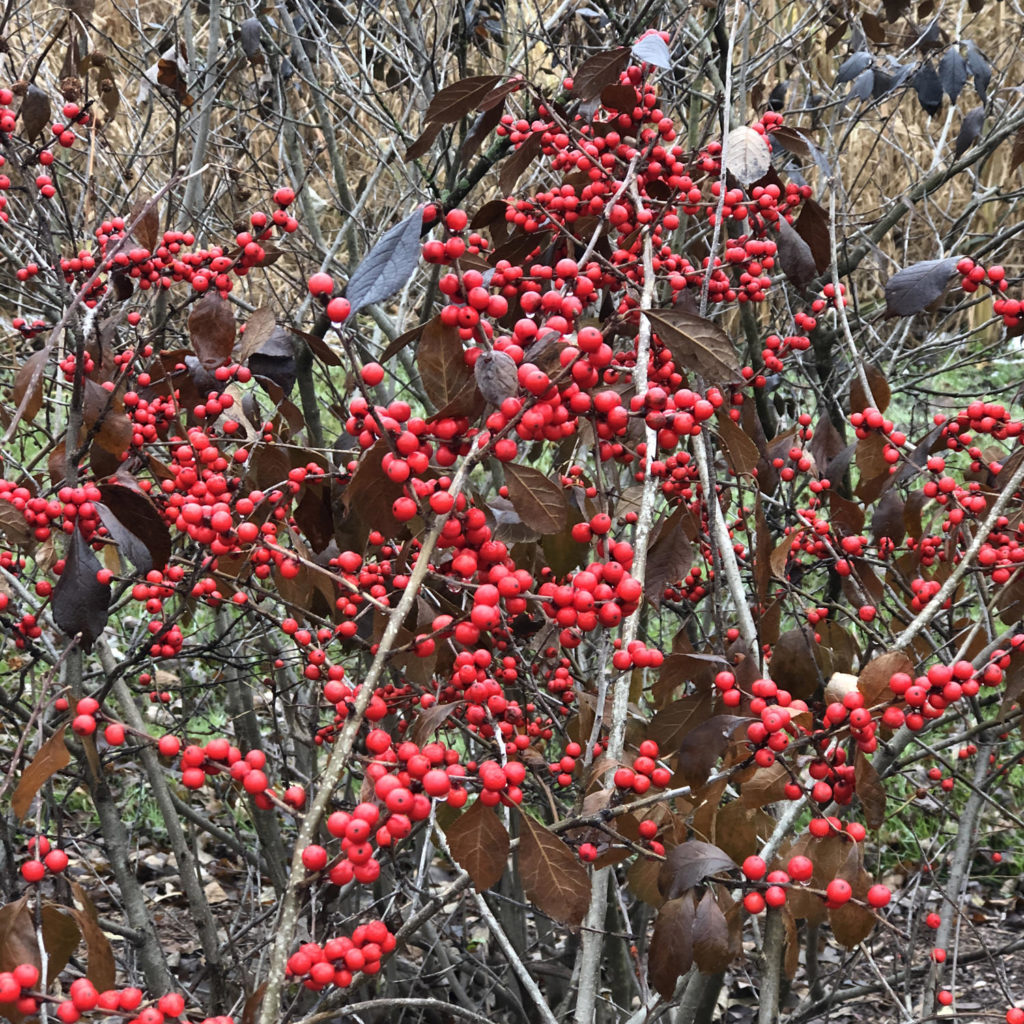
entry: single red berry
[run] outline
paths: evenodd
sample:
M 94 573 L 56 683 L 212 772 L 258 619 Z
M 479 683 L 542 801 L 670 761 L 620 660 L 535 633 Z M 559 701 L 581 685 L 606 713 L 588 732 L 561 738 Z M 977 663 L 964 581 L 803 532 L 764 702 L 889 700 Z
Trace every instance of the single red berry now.
M 313 844 L 305 848 L 302 853 L 302 861 L 307 870 L 314 871 L 320 871 L 326 866 L 328 859 L 327 851 L 321 846 Z
M 316 297 L 323 295 L 328 295 L 334 290 L 334 285 L 333 278 L 324 272 L 317 272 L 310 276 L 307 283 L 310 294 Z

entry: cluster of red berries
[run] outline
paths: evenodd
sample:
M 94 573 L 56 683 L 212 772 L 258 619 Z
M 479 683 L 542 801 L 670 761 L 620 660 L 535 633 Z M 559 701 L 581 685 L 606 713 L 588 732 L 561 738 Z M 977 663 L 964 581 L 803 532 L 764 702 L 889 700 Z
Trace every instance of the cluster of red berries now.
M 322 944 L 313 942 L 305 943 L 289 958 L 287 966 L 289 976 L 302 982 L 304 986 L 314 991 L 320 991 L 331 985 L 343 988 L 350 986 L 356 973 L 375 975 L 380 970 L 382 958 L 396 947 L 396 939 L 383 920 L 372 920 L 356 928 L 351 935 L 328 939 Z
M 621 790 L 629 790 L 637 795 L 644 795 L 652 785 L 658 788 L 664 788 L 671 782 L 672 772 L 666 767 L 658 762 L 659 752 L 658 744 L 652 740 L 643 740 L 640 745 L 636 756 L 631 767 L 621 767 L 616 770 L 613 776 L 614 785 Z
M 45 877 L 47 872 L 60 875 L 67 867 L 69 862 L 68 854 L 62 849 L 52 846 L 48 838 L 44 836 L 32 837 L 27 844 L 30 857 L 21 864 L 20 871 L 25 881 L 31 884 L 41 882 Z

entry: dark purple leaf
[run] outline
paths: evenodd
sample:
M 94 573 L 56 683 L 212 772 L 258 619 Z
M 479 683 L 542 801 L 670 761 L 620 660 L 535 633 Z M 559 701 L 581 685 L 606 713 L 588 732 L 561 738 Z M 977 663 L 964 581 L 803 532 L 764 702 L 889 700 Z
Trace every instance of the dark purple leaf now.
M 236 324 L 230 303 L 214 292 L 210 292 L 196 303 L 188 317 L 188 327 L 193 349 L 203 368 L 211 372 L 229 362 L 236 337 Z
M 239 30 L 240 44 L 245 55 L 251 62 L 260 52 L 262 27 L 258 18 L 252 16 L 242 21 Z
M 656 32 L 650 32 L 634 44 L 631 51 L 633 57 L 648 64 L 668 70 L 672 68 L 671 56 L 667 44 Z
M 70 638 L 80 635 L 82 648 L 88 652 L 106 625 L 111 595 L 111 585 L 98 582 L 97 574 L 103 568 L 91 548 L 77 529 L 71 535 L 64 569 L 52 594 L 52 613 L 55 624 Z
M 958 159 L 965 152 L 969 149 L 980 136 L 985 117 L 985 109 L 982 105 L 972 109 L 964 118 L 955 143 L 954 159 Z
M 938 74 L 930 61 L 925 60 L 914 76 L 913 83 L 921 107 L 931 116 L 937 113 L 942 106 L 943 89 Z
M 988 85 L 991 78 L 991 67 L 972 40 L 968 40 L 966 44 L 967 54 L 967 65 L 973 76 L 975 90 L 982 102 L 986 102 Z
M 785 219 L 780 217 L 778 221 L 777 251 L 780 266 L 790 281 L 798 287 L 803 287 L 816 277 L 817 270 L 814 258 L 809 245 L 804 240 Z
M 957 48 L 950 48 L 939 61 L 938 74 L 943 90 L 949 97 L 951 103 L 955 103 L 963 87 L 966 83 L 968 75 L 967 64 Z
M 740 724 L 749 721 L 741 716 L 729 715 L 716 715 L 699 725 L 684 737 L 679 747 L 678 760 L 679 772 L 686 784 L 692 787 L 700 787 L 706 782 L 714 765 L 726 750 L 732 734 Z
M 955 270 L 958 260 L 955 256 L 941 259 L 922 261 L 900 270 L 890 278 L 885 287 L 886 307 L 885 315 L 889 317 L 898 316 L 910 316 L 922 311 L 943 294 Z
M 345 293 L 351 305 L 350 318 L 360 309 L 390 297 L 407 283 L 418 265 L 420 250 L 420 235 L 422 228 L 422 212 L 418 209 L 386 232 L 356 269 L 349 280 Z
M 875 74 L 874 69 L 869 67 L 860 73 L 854 80 L 849 91 L 847 98 L 856 98 L 864 102 L 873 97 L 874 90 Z
M 866 51 L 860 51 L 850 55 L 841 65 L 836 77 L 836 85 L 853 81 L 865 71 L 873 62 L 873 55 Z
M 630 50 L 625 47 L 617 47 L 599 52 L 588 58 L 578 69 L 574 76 L 573 95 L 584 101 L 597 99 L 605 87 L 618 81 L 619 74 L 625 66 Z
M 426 122 L 455 123 L 467 114 L 475 110 L 502 79 L 499 75 L 472 76 L 454 83 L 437 92 L 428 107 L 425 116 Z

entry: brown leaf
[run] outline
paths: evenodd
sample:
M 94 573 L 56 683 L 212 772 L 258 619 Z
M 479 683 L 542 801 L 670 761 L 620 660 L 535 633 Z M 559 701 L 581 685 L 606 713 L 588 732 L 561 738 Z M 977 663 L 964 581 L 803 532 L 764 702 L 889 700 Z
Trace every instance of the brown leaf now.
M 392 505 L 396 499 L 404 494 L 403 484 L 393 482 L 382 469 L 382 457 L 391 450 L 382 438 L 362 457 L 355 473 L 343 493 L 343 502 L 348 513 L 356 515 L 371 529 L 378 529 L 389 536 L 399 536 L 407 528 L 394 517 Z
M 688 893 L 664 903 L 658 912 L 649 948 L 648 959 L 648 977 L 651 984 L 664 999 L 671 999 L 678 979 L 689 971 L 693 961 L 694 904 L 692 894 Z
M 514 191 L 519 179 L 534 160 L 540 154 L 542 147 L 542 139 L 540 133 L 533 133 L 527 139 L 502 165 L 499 174 L 499 187 L 503 193 L 510 194 Z
M 541 824 L 524 812 L 520 817 L 520 842 L 518 860 L 520 876 L 526 896 L 540 911 L 565 926 L 575 929 L 582 923 L 591 899 L 591 882 L 588 872 L 565 843 Z
M 870 829 L 874 830 L 881 827 L 885 820 L 886 793 L 876 769 L 865 753 L 858 749 L 855 758 L 855 790 L 864 810 L 865 822 Z
M 764 807 L 783 799 L 785 786 L 789 781 L 790 775 L 785 766 L 776 760 L 772 765 L 766 768 L 760 768 L 748 779 L 742 783 L 740 802 L 747 807 Z
M 686 527 L 690 520 L 690 512 L 686 506 L 681 505 L 661 524 L 648 549 L 644 585 L 646 598 L 655 608 L 659 608 L 666 587 L 682 580 L 693 566 L 693 551 Z
M 1010 169 L 1011 173 L 1017 169 L 1024 161 L 1024 125 L 1015 132 L 1011 156 Z
M 831 263 L 831 246 L 828 214 L 815 200 L 809 199 L 805 201 L 794 225 L 795 230 L 810 248 L 818 273 L 823 273 Z
M 48 358 L 48 352 L 43 349 L 28 357 L 19 369 L 15 377 L 12 394 L 15 403 L 19 408 L 27 393 L 29 395 L 24 414 L 25 420 L 32 421 L 43 405 L 43 384 L 45 377 L 43 370 Z
M 64 742 L 65 726 L 61 726 L 51 737 L 44 742 L 31 762 L 23 772 L 11 800 L 11 808 L 19 819 L 23 818 L 43 784 L 70 762 L 70 755 Z
M 673 900 L 694 887 L 708 877 L 737 869 L 737 865 L 730 856 L 717 846 L 697 840 L 690 840 L 678 845 L 669 851 L 659 872 L 658 887 L 665 900 Z
M 732 343 L 724 331 L 712 321 L 678 308 L 644 311 L 660 341 L 670 350 L 677 372 L 696 371 L 710 383 L 726 383 L 739 379 L 739 366 Z
M 28 894 L 18 900 L 0 907 L 0 971 L 11 971 L 21 963 L 31 964 L 39 968 L 41 963 L 32 913 L 28 905 Z M 8 1013 L 9 1019 L 15 1019 Z
M 160 238 L 160 217 L 157 203 L 153 202 L 150 197 L 140 197 L 134 204 L 129 215 L 128 223 L 135 223 L 132 233 L 141 246 L 152 252 L 156 249 Z
M 904 518 L 904 502 L 896 488 L 890 488 L 882 497 L 874 511 L 871 524 L 871 531 L 872 539 L 876 544 L 883 538 L 893 541 L 897 547 L 901 544 L 906 534 L 906 526 Z
M 629 53 L 629 47 L 615 47 L 592 55 L 580 65 L 573 77 L 573 95 L 585 102 L 597 98 L 607 86 L 617 83 Z
M 267 306 L 263 306 L 253 312 L 241 335 L 241 340 L 239 345 L 238 362 L 243 363 L 252 355 L 260 351 L 272 335 L 276 327 L 276 316 L 273 310 Z
M 864 697 L 866 706 L 870 708 L 887 700 L 891 695 L 889 681 L 893 674 L 903 672 L 913 675 L 913 665 L 909 657 L 901 652 L 888 652 L 880 655 L 868 663 L 859 673 L 857 687 Z
M 630 891 L 642 901 L 652 907 L 658 908 L 664 903 L 657 886 L 657 879 L 661 864 L 656 860 L 640 857 L 635 860 L 626 873 L 626 883 Z
M 504 110 L 504 104 L 503 99 L 492 106 L 488 106 L 477 118 L 471 130 L 466 136 L 459 153 L 459 165 L 466 168 L 486 138 L 490 138 L 494 130 L 501 121 Z
M 486 807 L 479 799 L 445 831 L 452 856 L 456 863 L 468 873 L 477 892 L 485 891 L 497 884 L 505 870 L 510 844 L 509 835 L 494 809 Z
M 230 360 L 236 337 L 236 324 L 230 303 L 213 292 L 209 292 L 195 304 L 188 318 L 188 327 L 193 350 L 204 368 L 210 371 L 227 364 Z
M 60 909 L 54 904 L 44 903 L 41 909 L 43 943 L 48 955 L 47 969 L 45 983 L 47 987 L 66 966 L 82 937 L 81 932 L 74 916 Z
M 772 551 L 768 561 L 772 576 L 784 580 L 786 576 L 786 568 L 792 546 L 796 538 L 796 533 L 791 533 L 789 537 L 784 538 Z
M 87 976 L 99 992 L 113 988 L 115 977 L 115 962 L 110 942 L 99 923 L 97 912 L 91 899 L 78 882 L 70 881 L 71 890 L 81 909 L 75 909 L 76 918 L 86 943 L 87 955 Z
M 436 317 L 424 327 L 417 351 L 417 366 L 427 395 L 437 409 L 444 409 L 453 403 L 459 395 L 473 383 L 473 373 L 465 361 L 465 352 L 456 327 L 446 327 Z
M 423 131 L 409 146 L 406 150 L 404 157 L 405 162 L 408 163 L 418 159 L 428 152 L 440 133 L 444 125 L 444 121 L 435 121 L 427 123 Z
M 549 479 L 547 475 L 534 468 L 514 463 L 505 463 L 504 470 L 509 499 L 523 522 L 542 535 L 561 533 L 568 526 L 568 502 L 565 490 Z
M 788 630 L 778 637 L 772 656 L 771 665 L 772 678 L 795 696 L 805 700 L 813 694 L 824 677 L 831 675 L 831 664 L 821 645 L 816 642 L 812 631 L 807 627 Z
M 676 747 L 688 733 L 708 720 L 713 706 L 710 693 L 689 694 L 674 701 L 655 714 L 648 727 L 647 738 L 657 742 L 661 749 L 670 750 Z
M 0 502 L 0 536 L 8 546 L 21 546 L 26 545 L 31 541 L 33 534 L 23 513 L 8 502 Z
M 685 784 L 697 789 L 706 782 L 713 767 L 726 750 L 731 736 L 738 726 L 748 720 L 740 716 L 730 715 L 717 715 L 710 718 L 685 735 L 680 745 L 678 755 L 678 770 Z
M 443 124 L 455 123 L 478 107 L 488 96 L 501 80 L 499 75 L 471 76 L 455 82 L 436 93 L 428 107 L 425 116 L 426 122 L 437 122 Z
M 726 414 L 718 417 L 718 433 L 726 451 L 726 459 L 731 469 L 738 475 L 749 475 L 758 464 L 761 458 L 761 454 L 756 444 L 739 425 Z
M 875 913 L 856 902 L 851 901 L 840 907 L 831 909 L 829 913 L 829 922 L 836 939 L 850 950 L 866 939 L 873 929 L 876 921 Z M 871 882 L 871 878 L 863 868 L 863 850 L 859 843 L 851 843 L 841 866 L 834 876 L 848 881 L 853 891 L 853 899 L 863 901 Z
M 864 365 L 865 376 L 871 391 L 870 400 L 862 386 L 859 374 L 854 376 L 850 391 L 850 413 L 863 412 L 869 408 L 877 408 L 879 412 L 884 413 L 891 400 L 891 391 L 883 372 L 874 364 L 868 363 Z
M 746 807 L 741 801 L 734 800 L 719 809 L 716 818 L 714 835 L 716 844 L 736 863 L 741 863 L 747 856 L 757 853 L 771 835 L 776 824 L 775 819 L 761 808 Z
M 83 410 L 83 424 L 94 436 L 96 444 L 105 451 L 113 455 L 119 456 L 127 450 L 133 440 L 133 428 L 129 417 L 120 410 L 121 401 L 94 380 L 86 379 L 84 383 Z
M 697 906 L 692 930 L 693 956 L 699 970 L 706 974 L 718 973 L 725 970 L 733 958 L 729 940 L 729 931 L 725 916 L 710 889 L 707 889 Z

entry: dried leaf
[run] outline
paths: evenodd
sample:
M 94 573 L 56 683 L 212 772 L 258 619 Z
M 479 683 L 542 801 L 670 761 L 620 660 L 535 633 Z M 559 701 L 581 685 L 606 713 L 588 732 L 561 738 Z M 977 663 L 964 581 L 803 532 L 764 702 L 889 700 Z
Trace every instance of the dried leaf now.
M 694 902 L 691 893 L 686 893 L 678 898 L 670 900 L 659 909 L 649 947 L 648 962 L 648 976 L 651 986 L 667 1001 L 672 998 L 678 979 L 689 971 L 693 961 Z
M 0 971 L 11 971 L 21 963 L 31 964 L 39 968 L 41 963 L 32 913 L 28 905 L 28 894 L 15 901 L 0 907 Z M 5 1014 L 10 1020 L 12 1011 Z
M 901 652 L 887 652 L 873 659 L 859 673 L 857 687 L 863 695 L 867 707 L 874 707 L 892 696 L 888 681 L 896 673 L 903 672 L 913 675 L 913 665 L 909 657 Z
M 160 220 L 158 206 L 151 198 L 140 198 L 134 203 L 127 222 L 135 224 L 132 233 L 141 246 L 152 252 L 157 248 L 160 236 Z
M 650 31 L 642 37 L 632 46 L 631 53 L 632 57 L 645 63 L 667 70 L 671 70 L 672 66 L 671 56 L 666 41 L 655 31 Z
M 67 551 L 65 567 L 53 591 L 52 600 L 52 613 L 55 624 L 70 638 L 80 635 L 82 648 L 88 651 L 106 626 L 111 595 L 110 584 L 100 583 L 96 574 L 103 568 L 91 548 L 76 529 L 71 535 Z
M 656 741 L 661 749 L 670 750 L 677 747 L 686 735 L 707 721 L 711 717 L 712 703 L 710 692 L 699 694 L 688 694 L 670 703 L 654 715 L 648 727 L 647 738 Z
M 660 340 L 670 351 L 678 372 L 695 371 L 710 383 L 726 383 L 739 379 L 739 366 L 732 343 L 724 331 L 712 321 L 681 309 L 662 309 L 645 312 Z
M 494 809 L 487 807 L 478 799 L 446 829 L 446 835 L 452 856 L 456 863 L 468 873 L 477 892 L 483 892 L 497 884 L 505 870 L 510 844 L 509 835 Z
M 64 969 L 82 938 L 81 932 L 74 916 L 50 903 L 44 903 L 41 908 L 41 929 L 44 945 L 48 956 L 45 986 L 49 986 Z
M 886 793 L 876 769 L 865 753 L 858 749 L 855 758 L 855 790 L 864 810 L 865 822 L 869 829 L 875 830 L 881 827 L 885 820 Z
M 31 762 L 23 772 L 11 799 L 11 808 L 19 819 L 24 817 L 41 787 L 56 773 L 63 769 L 70 761 L 70 755 L 66 747 L 64 736 L 66 727 L 62 726 L 43 743 Z
M 591 882 L 588 872 L 565 843 L 541 824 L 523 812 L 520 816 L 520 842 L 518 860 L 520 876 L 526 896 L 540 911 L 567 927 L 575 929 L 581 924 L 589 906 L 591 895 Z
M 727 415 L 720 415 L 717 419 L 717 431 L 725 447 L 727 462 L 736 475 L 750 475 L 760 462 L 761 454 L 756 444 L 742 428 Z
M 542 148 L 542 138 L 540 133 L 532 133 L 507 160 L 503 162 L 499 175 L 499 186 L 504 194 L 510 194 L 514 191 L 519 179 L 540 153 Z M 535 237 L 537 245 L 543 242 L 543 236 L 539 234 L 527 237 Z M 504 255 L 500 258 L 510 258 Z
M 884 374 L 878 366 L 872 363 L 867 363 L 863 365 L 865 375 L 871 393 L 869 397 L 865 392 L 860 380 L 860 374 L 855 375 L 851 384 L 850 393 L 850 413 L 863 412 L 869 408 L 875 408 L 884 413 L 891 401 L 891 390 Z
M 76 918 L 86 943 L 87 957 L 87 976 L 99 992 L 113 988 L 115 977 L 115 962 L 110 942 L 99 923 L 97 912 L 91 899 L 79 883 L 72 881 L 70 885 L 75 899 L 82 909 L 75 910 Z
M 514 463 L 506 463 L 504 469 L 509 498 L 523 522 L 541 534 L 556 534 L 566 529 L 568 522 L 568 502 L 565 490 L 539 470 Z
M 691 543 L 684 526 L 684 521 L 689 519 L 690 511 L 682 505 L 663 522 L 657 532 L 653 533 L 653 539 L 648 549 L 644 585 L 646 598 L 655 608 L 659 608 L 666 587 L 681 580 L 689 571 L 693 564 L 693 553 Z
M 428 122 L 419 136 L 407 147 L 404 157 L 405 162 L 408 163 L 418 159 L 427 153 L 444 127 L 444 123 L 440 121 Z
M 764 177 L 771 165 L 771 151 L 765 137 L 748 126 L 738 126 L 730 131 L 726 138 L 722 156 L 724 166 L 743 186 L 748 186 Z
M 22 131 L 25 137 L 29 142 L 33 142 L 51 123 L 51 104 L 49 95 L 34 84 L 28 84 L 19 113 L 22 123 Z
M 12 393 L 12 397 L 16 405 L 20 407 L 26 396 L 30 396 L 25 406 L 24 419 L 31 422 L 42 407 L 43 397 L 44 368 L 49 354 L 44 348 L 28 357 L 20 367 L 15 377 Z
M 237 360 L 242 364 L 262 348 L 270 338 L 276 327 L 276 316 L 272 308 L 263 305 L 252 313 L 241 335 Z
M 418 209 L 387 231 L 374 246 L 352 274 L 346 288 L 346 295 L 351 305 L 349 319 L 364 307 L 387 299 L 406 284 L 417 267 L 420 253 L 420 236 L 422 229 L 422 212 Z
M 924 310 L 944 293 L 952 276 L 956 272 L 957 256 L 921 261 L 902 269 L 892 276 L 885 285 L 886 317 L 911 316 Z
M 975 90 L 984 104 L 987 98 L 987 90 L 991 77 L 991 67 L 985 58 L 977 48 L 972 39 L 965 42 L 967 53 L 967 65 L 973 76 Z
M 729 855 L 715 845 L 697 840 L 689 840 L 676 846 L 668 852 L 659 872 L 658 889 L 666 900 L 671 901 L 684 894 L 710 876 L 737 870 L 738 866 Z
M 518 379 L 516 363 L 506 352 L 487 350 L 479 355 L 474 365 L 473 371 L 478 390 L 489 403 L 498 407 L 507 398 L 515 395 L 518 389 Z

